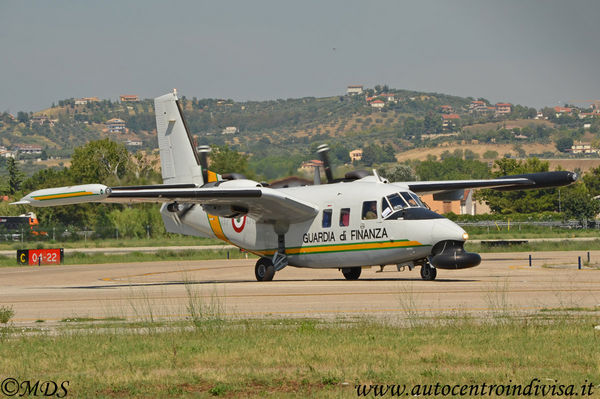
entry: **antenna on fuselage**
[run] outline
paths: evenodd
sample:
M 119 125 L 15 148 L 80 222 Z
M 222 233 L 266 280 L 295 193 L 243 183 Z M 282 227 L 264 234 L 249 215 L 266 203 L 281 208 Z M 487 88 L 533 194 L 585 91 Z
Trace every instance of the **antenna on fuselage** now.
M 331 169 L 330 161 L 329 160 L 328 153 L 330 149 L 327 144 L 323 144 L 318 146 L 317 152 L 323 164 L 324 169 L 327 181 L 327 183 L 332 183 L 333 181 L 333 177 Z

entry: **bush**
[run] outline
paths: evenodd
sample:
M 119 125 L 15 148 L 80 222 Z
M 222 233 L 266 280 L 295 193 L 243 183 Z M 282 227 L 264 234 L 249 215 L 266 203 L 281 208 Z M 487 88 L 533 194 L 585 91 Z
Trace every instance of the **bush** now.
M 9 322 L 12 318 L 14 315 L 14 311 L 12 307 L 13 306 L 8 306 L 2 305 L 4 306 L 0 306 L 0 323 L 5 324 Z

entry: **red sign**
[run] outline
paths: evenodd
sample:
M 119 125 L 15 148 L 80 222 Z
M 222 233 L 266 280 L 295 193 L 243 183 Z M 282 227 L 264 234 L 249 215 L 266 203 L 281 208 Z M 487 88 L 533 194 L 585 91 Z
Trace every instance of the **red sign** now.
M 54 249 L 39 249 L 19 250 L 17 253 L 17 260 L 19 264 L 36 265 L 61 264 L 63 260 L 64 249 L 59 248 Z

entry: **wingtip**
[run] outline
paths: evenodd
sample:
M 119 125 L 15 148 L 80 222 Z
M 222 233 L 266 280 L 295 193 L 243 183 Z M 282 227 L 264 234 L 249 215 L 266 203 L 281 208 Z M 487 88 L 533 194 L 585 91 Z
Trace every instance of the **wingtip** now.
M 14 202 L 8 204 L 10 205 L 29 205 L 30 203 L 29 201 L 19 200 L 21 201 L 18 201 Z

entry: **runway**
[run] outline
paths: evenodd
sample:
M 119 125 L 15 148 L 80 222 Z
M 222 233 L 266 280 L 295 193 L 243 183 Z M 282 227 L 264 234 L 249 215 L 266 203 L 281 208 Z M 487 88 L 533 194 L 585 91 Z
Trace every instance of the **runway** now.
M 337 269 L 316 270 L 288 267 L 277 273 L 273 282 L 257 282 L 254 278 L 254 260 L 179 261 L 138 263 L 0 268 L 0 304 L 13 306 L 15 324 L 28 324 L 40 320 L 51 322 L 77 317 L 141 319 L 182 319 L 189 316 L 189 298 L 205 305 L 218 305 L 223 315 L 229 317 L 356 317 L 369 316 L 394 317 L 417 313 L 427 315 L 508 311 L 529 313 L 546 309 L 600 306 L 600 270 L 585 268 L 577 270 L 577 256 L 587 259 L 585 252 L 533 252 L 533 267 L 528 267 L 528 253 L 498 253 L 482 254 L 482 264 L 475 268 L 455 271 L 438 270 L 438 280 L 430 282 L 421 280 L 418 270 L 399 272 L 390 265 L 381 274 L 378 267 L 364 268 L 359 281 L 346 281 Z M 592 263 L 600 259 L 600 251 L 591 251 Z

